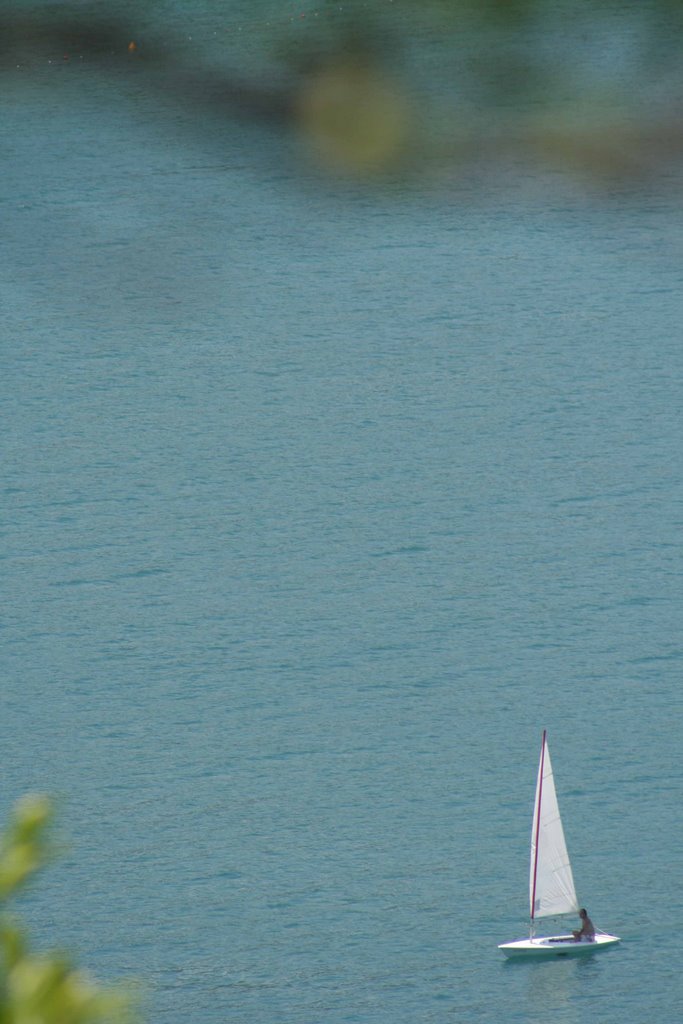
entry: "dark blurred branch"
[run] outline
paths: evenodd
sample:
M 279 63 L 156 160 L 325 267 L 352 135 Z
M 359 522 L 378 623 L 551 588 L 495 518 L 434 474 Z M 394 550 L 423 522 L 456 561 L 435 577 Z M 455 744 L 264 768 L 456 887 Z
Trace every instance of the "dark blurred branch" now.
M 276 121 L 286 121 L 292 110 L 292 92 L 280 83 L 276 87 L 243 77 L 235 73 L 208 68 L 184 67 L 181 56 L 171 46 L 159 46 L 147 40 L 140 46 L 132 39 L 130 27 L 101 17 L 98 11 L 82 8 L 77 17 L 71 12 L 56 12 L 51 8 L 31 15 L 4 12 L 0 17 L 0 66 L 15 68 L 21 61 L 29 63 L 42 58 L 82 59 L 96 63 L 105 70 L 114 66 L 126 65 L 133 67 L 137 75 L 148 75 L 150 87 L 161 88 L 166 96 L 175 94 L 184 101 L 201 102 L 208 110 Z

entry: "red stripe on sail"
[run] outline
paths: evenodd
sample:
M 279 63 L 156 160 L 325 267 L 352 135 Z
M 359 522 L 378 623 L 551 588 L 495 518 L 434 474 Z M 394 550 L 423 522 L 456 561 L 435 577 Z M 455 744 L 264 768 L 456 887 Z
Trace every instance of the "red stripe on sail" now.
M 538 789 L 538 798 L 536 810 L 536 827 L 535 846 L 534 869 L 531 908 L 531 920 L 534 920 L 535 914 L 537 868 L 539 849 L 540 819 L 540 813 L 543 779 L 544 760 L 546 740 L 546 731 L 544 729 L 542 739 L 542 748 L 539 772 Z

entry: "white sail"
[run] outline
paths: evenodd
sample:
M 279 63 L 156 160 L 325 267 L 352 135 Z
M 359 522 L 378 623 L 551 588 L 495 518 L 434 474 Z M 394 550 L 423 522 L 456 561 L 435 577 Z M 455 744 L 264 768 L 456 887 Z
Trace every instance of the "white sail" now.
M 576 912 L 578 907 L 573 878 L 561 822 L 549 752 L 544 732 L 537 783 L 531 839 L 530 887 L 530 915 L 532 919 Z

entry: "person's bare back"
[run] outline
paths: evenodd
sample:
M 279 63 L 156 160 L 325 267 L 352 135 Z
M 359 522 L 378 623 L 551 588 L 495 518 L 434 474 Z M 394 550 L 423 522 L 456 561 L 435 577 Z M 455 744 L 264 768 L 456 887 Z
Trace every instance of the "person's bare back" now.
M 575 930 L 572 932 L 574 940 L 578 942 L 583 941 L 591 942 L 595 941 L 595 928 L 585 909 L 580 909 L 579 914 L 582 921 L 582 926 L 580 930 Z

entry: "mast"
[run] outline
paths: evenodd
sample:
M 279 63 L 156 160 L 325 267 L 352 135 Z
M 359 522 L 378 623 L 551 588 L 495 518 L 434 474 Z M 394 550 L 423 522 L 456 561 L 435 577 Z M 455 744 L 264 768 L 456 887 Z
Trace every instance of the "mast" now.
M 533 880 L 530 913 L 530 934 L 533 934 L 535 911 L 537 873 L 539 850 L 539 842 L 541 813 L 540 815 L 543 783 L 543 775 L 546 740 L 546 731 L 544 728 L 542 736 L 542 744 L 538 778 L 536 812 L 536 828 L 534 857 Z

